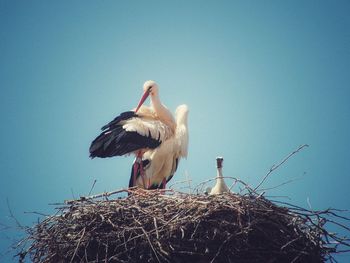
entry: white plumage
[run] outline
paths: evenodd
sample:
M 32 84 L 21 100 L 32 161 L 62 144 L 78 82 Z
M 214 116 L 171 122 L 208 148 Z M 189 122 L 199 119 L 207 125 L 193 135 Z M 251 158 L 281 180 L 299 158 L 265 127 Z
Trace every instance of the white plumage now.
M 144 167 L 145 171 L 145 177 L 147 185 L 147 188 L 165 188 L 166 184 L 173 176 L 177 168 L 180 158 L 186 158 L 188 153 L 188 127 L 187 123 L 189 108 L 185 105 L 179 105 L 176 110 L 176 127 L 174 136 L 173 136 L 166 140 L 157 148 L 146 151 L 143 156 L 143 161 L 147 161 L 147 165 Z M 142 187 L 144 182 L 141 177 L 138 177 L 136 181 L 136 186 Z
M 142 117 L 142 118 L 138 117 L 134 117 L 125 121 L 122 127 L 125 131 L 130 132 L 136 132 L 141 135 L 144 136 L 149 136 L 153 138 L 162 142 L 170 138 L 173 134 L 173 132 L 169 126 L 159 120 L 160 119 L 154 118 L 154 119 Z
M 217 157 L 217 170 L 216 183 L 214 187 L 211 190 L 209 194 L 212 195 L 218 194 L 222 194 L 226 192 L 230 192 L 230 191 L 224 180 L 222 172 L 222 168 L 223 158 L 221 157 Z

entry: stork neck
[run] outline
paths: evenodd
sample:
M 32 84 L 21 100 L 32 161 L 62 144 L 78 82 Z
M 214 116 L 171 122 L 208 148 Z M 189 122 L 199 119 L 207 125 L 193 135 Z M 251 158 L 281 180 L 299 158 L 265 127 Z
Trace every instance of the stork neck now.
M 214 187 L 218 187 L 216 188 L 220 189 L 221 193 L 225 192 L 229 192 L 230 191 L 224 180 L 222 172 L 222 168 L 217 168 L 217 169 L 216 186 Z
M 154 109 L 157 113 L 163 110 L 164 108 L 164 106 L 162 104 L 158 95 L 153 95 L 155 96 L 151 96 L 151 104 Z
M 223 178 L 222 169 L 223 168 L 217 168 L 217 178 L 221 178 L 222 179 Z
M 175 122 L 174 118 L 171 113 L 161 102 L 158 95 L 156 95 L 151 97 L 151 105 L 153 108 L 156 114 L 160 120 L 168 125 L 174 133 L 175 125 L 176 125 Z

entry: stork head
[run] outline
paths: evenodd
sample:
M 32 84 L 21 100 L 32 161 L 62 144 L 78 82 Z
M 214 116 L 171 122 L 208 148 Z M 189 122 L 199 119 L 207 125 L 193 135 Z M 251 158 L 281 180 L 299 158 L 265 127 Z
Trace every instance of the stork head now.
M 218 157 L 216 158 L 217 164 L 217 168 L 222 168 L 223 164 L 223 157 Z
M 158 95 L 158 86 L 156 82 L 152 80 L 151 80 L 144 82 L 143 88 L 144 92 L 148 92 L 149 94 L 149 95 L 153 96 Z
M 137 112 L 144 102 L 148 97 L 150 94 L 152 98 L 153 97 L 158 95 L 158 86 L 156 82 L 151 80 L 144 82 L 143 89 L 144 93 L 143 94 L 135 111 L 136 112 Z

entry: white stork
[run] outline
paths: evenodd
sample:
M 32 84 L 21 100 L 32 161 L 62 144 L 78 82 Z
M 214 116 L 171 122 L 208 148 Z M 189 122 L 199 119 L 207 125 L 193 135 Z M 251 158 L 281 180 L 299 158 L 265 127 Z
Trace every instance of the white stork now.
M 225 193 L 223 192 L 230 192 L 230 191 L 225 182 L 223 178 L 222 169 L 223 158 L 222 157 L 218 157 L 216 158 L 217 162 L 217 169 L 216 184 L 211 190 L 209 194 L 212 195 Z
M 176 165 L 170 170 L 165 168 L 169 162 L 173 163 L 176 159 L 186 156 L 188 147 L 187 118 L 188 110 L 187 106 L 178 106 L 179 112 L 177 115 L 178 122 L 176 123 L 171 113 L 160 101 L 158 91 L 158 85 L 153 81 L 146 81 L 143 87 L 144 93 L 137 107 L 132 111 L 123 112 L 112 121 L 106 125 L 102 127 L 102 133 L 91 143 L 90 150 L 90 158 L 99 157 L 104 158 L 135 153 L 136 157 L 133 166 L 129 186 L 140 186 L 146 189 L 165 187 L 165 182 L 171 178 L 176 169 Z M 151 99 L 151 106 L 146 108 L 143 104 L 149 95 Z M 183 126 L 186 126 L 184 134 L 181 131 Z M 165 147 L 169 145 L 174 147 Z M 145 176 L 145 169 L 147 172 Z

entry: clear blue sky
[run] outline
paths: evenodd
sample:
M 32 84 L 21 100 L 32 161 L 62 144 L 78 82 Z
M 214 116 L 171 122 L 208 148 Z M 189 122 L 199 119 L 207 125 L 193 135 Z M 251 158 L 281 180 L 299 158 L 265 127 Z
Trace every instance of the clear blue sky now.
M 307 207 L 307 197 L 315 210 L 333 207 L 350 209 L 349 195 L 350 177 L 350 102 L 350 1 L 66 1 L 7 1 L 0 0 L 0 111 L 1 115 L 0 188 L 0 223 L 10 224 L 6 202 L 7 197 L 16 217 L 24 224 L 30 225 L 38 218 L 23 211 L 35 211 L 51 214 L 54 210 L 48 203 L 59 202 L 77 196 L 87 194 L 96 178 L 95 193 L 117 189 L 127 186 L 133 157 L 89 160 L 88 153 L 90 142 L 98 133 L 100 127 L 120 113 L 135 107 L 141 95 L 143 82 L 151 78 L 159 83 L 161 99 L 173 111 L 178 104 L 187 103 L 190 108 L 189 122 L 190 134 L 189 158 L 181 163 L 174 180 L 184 180 L 186 170 L 195 184 L 215 176 L 215 156 L 224 156 L 224 175 L 238 177 L 254 186 L 259 182 L 271 166 L 301 144 L 306 143 L 310 145 L 272 175 L 264 186 L 273 186 L 302 175 L 299 180 L 273 191 L 268 194 L 289 196 L 295 204 Z M 0 232 L 0 247 L 2 252 L 9 245 L 10 241 Z M 19 234 L 13 231 L 7 234 L 10 239 Z M 350 257 L 339 257 L 340 262 L 346 262 Z

